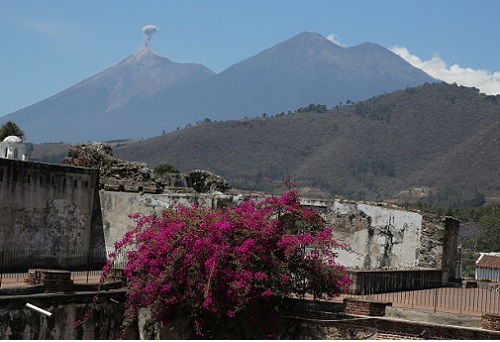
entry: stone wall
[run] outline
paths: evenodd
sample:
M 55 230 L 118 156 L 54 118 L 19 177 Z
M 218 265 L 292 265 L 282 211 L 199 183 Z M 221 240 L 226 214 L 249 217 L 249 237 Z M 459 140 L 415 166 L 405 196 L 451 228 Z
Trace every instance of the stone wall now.
M 375 301 L 371 300 L 367 300 L 355 298 L 344 298 L 344 312 L 348 314 L 352 314 L 370 316 L 385 316 L 385 310 L 386 306 L 392 306 L 392 303 L 388 302 Z
M 442 270 L 443 283 L 454 277 L 458 236 L 458 221 L 448 218 L 406 211 L 396 206 L 371 203 L 360 203 L 335 200 L 302 199 L 303 206 L 319 211 L 327 221 L 327 225 L 333 228 L 336 239 L 350 245 L 350 252 L 338 251 L 338 262 L 352 270 L 398 270 L 423 269 Z M 163 194 L 146 194 L 105 191 L 100 190 L 100 195 L 106 244 L 109 248 L 128 231 L 134 227 L 134 223 L 127 215 L 138 213 L 149 215 L 167 208 L 173 208 L 180 204 L 187 205 L 196 204 L 213 208 L 231 203 L 238 204 L 244 199 L 241 195 L 215 194 L 181 194 L 177 193 Z M 264 198 L 255 196 L 254 200 L 259 201 Z
M 1 159 L 0 167 L 0 250 L 9 249 L 44 253 L 75 252 L 111 248 L 124 234 L 135 226 L 129 215 L 138 213 L 147 215 L 182 204 L 188 206 L 194 203 L 214 208 L 232 203 L 237 204 L 248 197 L 260 202 L 264 197 L 224 193 L 219 190 L 228 189 L 223 181 L 205 171 L 194 171 L 184 179 L 190 191 L 169 192 L 167 186 L 164 193 L 149 193 L 145 191 L 132 192 L 105 190 L 110 178 L 100 178 L 98 169 L 17 161 Z M 303 198 L 302 204 L 321 213 L 329 226 L 334 228 L 335 239 L 350 245 L 350 251 L 338 251 L 338 262 L 352 270 L 397 270 L 428 269 L 441 270 L 443 283 L 454 277 L 458 236 L 458 220 L 408 211 L 393 205 L 355 202 L 340 200 L 319 200 Z M 121 162 L 104 153 L 96 164 L 103 163 L 113 179 L 134 179 L 139 177 L 143 183 L 145 176 L 126 177 L 116 168 Z M 73 162 L 89 161 L 92 154 L 88 152 L 85 159 L 74 158 Z M 195 185 L 207 193 L 194 191 Z M 132 164 L 125 170 L 133 170 Z M 109 163 L 101 162 L 109 159 Z
M 202 193 L 188 194 L 190 193 L 178 193 L 160 194 L 120 192 L 101 190 L 99 193 L 102 210 L 102 216 L 103 230 L 106 246 L 108 249 L 113 247 L 115 242 L 120 240 L 127 231 L 132 230 L 135 226 L 135 222 L 128 216 L 138 213 L 145 215 L 150 215 L 154 213 L 158 213 L 168 208 L 174 208 L 179 205 L 190 206 L 193 204 L 203 207 L 210 207 L 215 208 L 225 205 L 233 200 L 232 196 L 220 194 L 218 195 L 213 195 Z
M 124 310 L 125 291 L 120 289 L 110 290 L 100 293 L 96 308 L 89 317 L 89 321 L 77 329 L 73 329 L 73 323 L 83 317 L 89 308 L 93 297 L 93 292 L 57 293 L 0 296 L 0 337 L 5 340 L 79 340 L 118 339 Z M 292 311 L 285 315 L 289 328 L 295 330 L 295 334 L 284 334 L 281 338 L 303 339 L 308 336 L 315 339 L 328 337 L 342 339 L 362 338 L 363 332 L 372 332 L 373 337 L 377 339 L 440 339 L 457 340 L 500 339 L 500 332 L 492 330 L 421 322 L 390 318 L 342 313 L 342 304 L 313 301 L 300 301 L 300 303 L 291 307 Z M 126 334 L 125 339 L 139 339 L 145 335 L 140 333 L 144 328 L 145 317 L 138 316 L 139 321 L 132 325 Z M 27 307 L 27 302 L 51 313 L 50 318 Z M 160 339 L 172 338 L 172 332 L 167 330 L 168 335 L 160 335 Z M 375 306 L 380 307 L 389 303 L 371 302 Z M 383 314 L 381 310 L 376 310 L 375 315 Z M 331 334 L 333 328 L 338 334 Z M 365 305 L 371 305 L 369 301 L 365 301 Z M 306 334 L 299 330 L 305 330 Z
M 0 295 L 0 338 L 6 340 L 101 340 L 114 340 L 120 337 L 120 327 L 124 310 L 125 290 L 109 290 L 101 293 L 95 309 L 92 313 L 88 322 L 76 329 L 73 328 L 74 321 L 83 319 L 92 302 L 94 291 L 73 293 L 49 293 L 25 295 Z M 26 302 L 51 313 L 50 317 L 27 307 Z M 138 339 L 138 333 L 133 329 L 129 329 L 127 338 Z
M 371 327 L 377 330 L 377 337 L 379 336 L 383 339 L 388 339 L 387 334 L 400 339 L 405 339 L 409 337 L 424 339 L 468 340 L 481 340 L 488 339 L 496 340 L 500 339 L 500 332 L 493 331 L 482 329 L 444 325 L 395 319 L 377 317 L 358 321 L 352 320 L 345 323 L 352 327 Z
M 338 262 L 353 270 L 399 270 L 422 269 L 439 269 L 443 271 L 442 276 L 444 283 L 455 276 L 455 267 L 457 258 L 458 231 L 459 221 L 450 217 L 442 218 L 436 215 L 431 215 L 408 211 L 394 205 L 333 200 L 329 201 L 323 200 L 303 199 L 303 204 L 323 213 L 328 225 L 334 229 L 334 234 L 337 240 L 349 244 L 350 252 L 338 251 Z
M 174 173 L 159 177 L 144 163 L 122 160 L 114 157 L 112 149 L 110 145 L 103 143 L 93 142 L 91 143 L 79 144 L 70 146 L 67 157 L 64 159 L 63 164 L 80 167 L 95 168 L 99 170 L 99 184 L 100 188 L 111 191 L 120 191 L 150 193 L 175 192 L 195 192 L 202 193 L 219 191 L 223 192 L 231 188 L 227 182 L 219 176 L 205 170 L 194 170 L 187 174 Z
M 103 236 L 97 231 L 92 231 L 92 224 L 99 224 L 96 215 L 100 215 L 100 206 L 94 208 L 98 179 L 98 170 L 15 160 L 0 159 L 0 250 L 9 250 L 45 253 L 73 252 L 88 251 L 90 246 L 103 246 Z

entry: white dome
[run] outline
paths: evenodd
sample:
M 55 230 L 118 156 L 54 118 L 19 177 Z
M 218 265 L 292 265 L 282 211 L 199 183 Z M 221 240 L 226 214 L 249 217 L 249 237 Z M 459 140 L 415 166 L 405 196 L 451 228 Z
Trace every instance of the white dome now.
M 16 136 L 10 136 L 6 137 L 3 141 L 4 142 L 19 143 L 22 143 L 23 141 L 22 139 Z

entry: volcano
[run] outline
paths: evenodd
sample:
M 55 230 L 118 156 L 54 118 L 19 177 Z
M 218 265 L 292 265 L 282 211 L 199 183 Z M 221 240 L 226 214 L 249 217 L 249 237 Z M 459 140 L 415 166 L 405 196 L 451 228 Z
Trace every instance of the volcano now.
M 200 121 L 229 120 L 287 112 L 314 103 L 331 107 L 365 99 L 393 91 L 438 81 L 421 70 L 414 67 L 395 54 L 378 44 L 368 43 L 348 48 L 337 45 L 317 33 L 303 32 L 256 55 L 246 59 L 217 74 L 202 65 L 177 63 L 166 58 L 157 56 L 147 45 L 115 66 L 83 81 L 47 99 L 0 118 L 0 124 L 9 120 L 16 122 L 25 132 L 28 142 L 76 142 L 150 138 Z

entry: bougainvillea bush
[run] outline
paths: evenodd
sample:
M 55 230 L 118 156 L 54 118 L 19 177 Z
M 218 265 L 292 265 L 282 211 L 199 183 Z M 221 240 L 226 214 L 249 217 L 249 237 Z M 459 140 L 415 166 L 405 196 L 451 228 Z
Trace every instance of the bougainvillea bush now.
M 268 198 L 262 202 L 246 201 L 239 205 L 218 209 L 179 206 L 174 210 L 167 210 L 158 216 L 132 216 L 137 224 L 135 229 L 127 233 L 122 240 L 115 245 L 117 251 L 132 246 L 133 250 L 128 252 L 128 262 L 124 271 L 128 281 L 126 325 L 130 318 L 135 316 L 139 307 L 147 307 L 158 322 L 169 323 L 177 317 L 184 317 L 195 336 L 215 337 L 218 329 L 227 329 L 231 324 L 242 320 L 258 324 L 259 319 L 270 323 L 284 298 L 310 296 L 320 299 L 336 297 L 349 286 L 350 281 L 343 271 L 343 267 L 335 262 L 336 255 L 333 250 L 346 247 L 332 239 L 332 229 L 324 227 L 324 221 L 316 212 L 302 208 L 297 191 L 291 190 L 278 197 Z M 267 337 L 274 337 L 271 332 L 265 332 Z M 267 317 L 255 317 L 264 314 L 271 315 Z

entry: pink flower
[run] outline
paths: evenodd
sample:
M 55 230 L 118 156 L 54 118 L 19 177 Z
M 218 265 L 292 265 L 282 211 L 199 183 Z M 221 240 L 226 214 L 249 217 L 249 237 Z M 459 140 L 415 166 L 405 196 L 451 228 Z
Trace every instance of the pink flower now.
M 280 285 L 284 285 L 289 282 L 291 281 L 291 277 L 287 274 L 283 274 L 281 278 Z
M 257 279 L 261 280 L 265 280 L 267 279 L 267 275 L 264 273 L 259 271 L 259 272 L 254 273 L 254 277 Z
M 267 298 L 271 296 L 272 295 L 272 291 L 269 289 L 267 289 L 267 290 L 261 293 L 261 297 L 263 298 Z
M 226 313 L 230 319 L 247 311 L 253 312 L 253 306 L 263 298 L 310 294 L 327 298 L 336 296 L 350 285 L 350 279 L 342 273 L 343 267 L 335 263 L 336 255 L 331 249 L 348 248 L 332 239 L 332 229 L 323 227 L 324 222 L 318 214 L 301 206 L 297 190 L 291 190 L 278 197 L 270 197 L 259 203 L 248 201 L 221 209 L 204 208 L 194 205 L 189 207 L 179 206 L 154 216 L 131 215 L 137 226 L 115 244 L 115 252 L 110 254 L 110 260 L 103 269 L 101 280 L 105 281 L 105 272 L 114 267 L 113 263 L 117 256 L 126 251 L 128 261 L 124 269 L 129 286 L 126 305 L 127 309 L 123 324 L 124 330 L 141 305 L 149 308 L 160 321 L 168 322 L 173 318 L 173 312 L 183 312 L 196 333 L 202 334 L 204 322 L 216 322 L 220 318 L 216 313 Z M 295 228 L 296 222 L 314 228 L 311 233 L 298 233 Z M 81 321 L 74 322 L 76 327 L 88 320 L 97 300 L 98 291 L 89 311 Z M 296 186 L 289 179 L 289 186 Z

